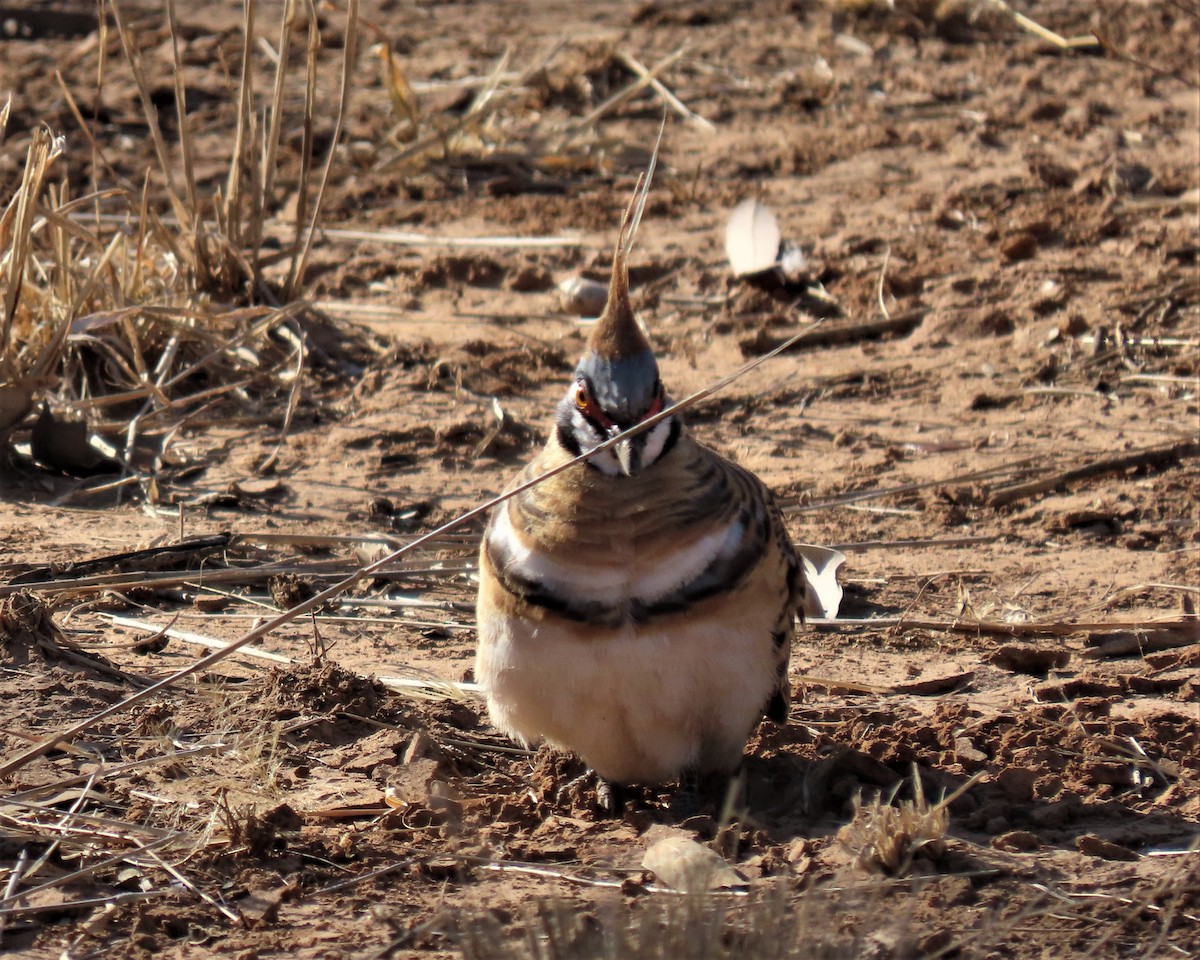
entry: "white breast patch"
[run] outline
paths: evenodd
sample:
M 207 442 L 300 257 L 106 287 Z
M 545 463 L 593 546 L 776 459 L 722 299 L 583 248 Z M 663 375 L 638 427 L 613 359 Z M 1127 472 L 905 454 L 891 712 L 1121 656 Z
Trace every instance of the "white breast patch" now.
M 616 565 L 596 565 L 594 558 L 577 563 L 566 562 L 552 558 L 523 544 L 512 527 L 507 508 L 498 512 L 490 533 L 509 572 L 523 580 L 539 584 L 549 592 L 586 602 L 614 605 L 636 600 L 649 605 L 700 576 L 713 562 L 737 551 L 745 534 L 744 524 L 735 520 L 658 562 L 650 569 L 641 569 L 636 562 Z

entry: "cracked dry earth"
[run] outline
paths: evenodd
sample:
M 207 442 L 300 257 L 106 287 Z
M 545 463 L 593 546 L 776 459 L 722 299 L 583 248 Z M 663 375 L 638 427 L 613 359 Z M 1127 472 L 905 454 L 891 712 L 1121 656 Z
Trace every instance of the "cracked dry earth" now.
M 12 461 L 0 467 L 0 639 L 0 749 L 4 758 L 132 693 L 131 676 L 160 679 L 206 652 L 176 631 L 229 641 L 277 607 L 494 495 L 541 443 L 585 331 L 559 304 L 558 281 L 605 275 L 620 214 L 660 122 L 661 103 L 644 93 L 602 115 L 592 152 L 555 165 L 531 148 L 536 131 L 563 129 L 635 78 L 616 52 L 653 64 L 687 44 L 662 81 L 714 130 L 672 118 L 633 262 L 634 297 L 676 397 L 714 381 L 824 314 L 823 335 L 759 367 L 690 413 L 693 431 L 773 485 L 795 538 L 843 550 L 844 619 L 803 629 L 793 651 L 791 721 L 760 728 L 747 759 L 746 809 L 676 822 L 661 792 L 646 789 L 620 819 L 599 818 L 572 758 L 518 750 L 490 729 L 477 699 L 442 682 L 471 680 L 474 523 L 437 540 L 318 612 L 267 634 L 258 657 L 232 656 L 6 776 L 0 801 L 0 878 L 46 857 L 2 922 L 0 950 L 28 957 L 274 958 L 704 956 L 1071 958 L 1200 956 L 1200 637 L 1196 628 L 1199 372 L 1197 15 L 1190 1 L 1079 5 L 1040 0 L 1020 10 L 1067 37 L 1099 30 L 1116 52 L 1054 49 L 985 4 L 783 2 L 404 5 L 379 1 L 362 10 L 418 82 L 488 75 L 507 44 L 517 66 L 565 43 L 496 116 L 490 151 L 395 172 L 344 159 L 333 170 L 326 223 L 363 232 L 325 237 L 314 256 L 314 295 L 366 346 L 360 373 L 312 379 L 271 476 L 255 470 L 279 443 L 282 409 L 255 409 L 183 429 L 155 506 Z M 95 100 L 96 35 L 6 39 L 0 86 L 15 91 L 6 158 L 37 121 L 73 128 L 53 75 Z M 931 800 L 952 794 L 946 838 L 890 874 L 867 863 L 850 823 L 857 798 L 912 799 L 914 774 Z M 806 253 L 811 276 L 799 289 L 730 280 L 722 236 L 729 210 L 746 196 L 760 196 Z M 202 153 L 229 135 L 212 104 L 231 97 L 223 57 L 237 57 L 236 5 L 178 10 Z M 711 846 L 741 873 L 741 888 L 705 898 L 672 896 L 641 864 L 652 841 L 681 834 Z M 95 108 L 109 160 L 139 183 L 150 151 L 117 70 Z M 129 564 L 70 565 L 177 540 L 181 531 L 217 544 L 159 560 L 168 584 L 68 590 L 53 584 L 130 570 Z M 350 104 L 349 139 L 384 152 L 393 122 L 375 62 L 363 55 Z M 369 233 L 414 229 L 432 238 L 567 237 L 546 247 L 390 245 Z M 169 85 L 158 6 L 131 4 L 158 82 Z M 420 104 L 432 122 L 456 117 L 465 87 L 431 85 Z M 12 597 L 30 582 L 51 608 L 18 617 Z M 73 136 L 68 165 L 84 184 L 91 153 Z M 293 576 L 272 581 L 254 570 L 274 561 Z M 891 331 L 865 338 L 861 326 L 887 316 Z M 54 847 L 50 823 L 71 825 Z

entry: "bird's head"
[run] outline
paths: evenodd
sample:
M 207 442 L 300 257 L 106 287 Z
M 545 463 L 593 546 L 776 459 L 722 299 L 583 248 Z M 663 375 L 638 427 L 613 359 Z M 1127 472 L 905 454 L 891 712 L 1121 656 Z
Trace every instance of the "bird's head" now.
M 587 347 L 575 371 L 575 379 L 558 409 L 557 421 L 559 441 L 573 454 L 585 453 L 624 430 L 660 412 L 668 403 L 652 349 L 632 310 L 629 300 L 626 235 L 632 214 L 628 211 L 615 256 L 606 306 L 591 333 Z M 607 474 L 615 476 L 632 476 L 649 468 L 668 450 L 679 429 L 674 417 L 670 417 L 594 456 L 587 463 Z

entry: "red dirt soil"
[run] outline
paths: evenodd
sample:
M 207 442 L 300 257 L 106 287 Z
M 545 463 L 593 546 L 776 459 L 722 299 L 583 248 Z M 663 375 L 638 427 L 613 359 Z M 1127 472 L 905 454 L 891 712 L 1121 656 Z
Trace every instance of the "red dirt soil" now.
M 787 726 L 763 724 L 748 751 L 746 809 L 729 825 L 715 811 L 678 824 L 662 790 L 643 790 L 620 819 L 601 818 L 572 758 L 513 749 L 470 695 L 416 698 L 376 684 L 373 676 L 470 680 L 475 523 L 409 557 L 409 569 L 358 585 L 335 606 L 275 630 L 260 645 L 292 663 L 233 657 L 0 780 L 0 879 L 47 852 L 51 837 L 11 795 L 93 816 L 94 842 L 71 832 L 26 889 L 174 831 L 194 842 L 146 855 L 10 901 L 0 947 L 28 957 L 522 957 L 527 930 L 549 957 L 674 956 L 660 925 L 698 923 L 640 867 L 647 846 L 670 828 L 717 848 L 745 877 L 749 896 L 717 900 L 718 922 L 687 928 L 719 956 L 1075 958 L 1200 956 L 1200 636 L 1197 632 L 1200 110 L 1193 2 L 1017 3 L 1022 13 L 1067 37 L 1099 32 L 1112 49 L 1055 49 L 987 3 L 880 2 L 399 4 L 381 0 L 364 6 L 364 42 L 389 42 L 414 85 L 425 130 L 450 128 L 486 75 L 509 48 L 508 71 L 524 71 L 563 43 L 464 145 L 407 166 L 376 56 L 361 52 L 324 222 L 363 234 L 323 236 L 313 258 L 313 297 L 336 322 L 313 330 L 351 339 L 364 369 L 315 368 L 272 473 L 256 472 L 281 440 L 282 402 L 184 428 L 157 505 L 106 495 L 12 457 L 0 467 L 0 584 L 72 576 L 69 563 L 225 530 L 243 538 L 210 556 L 212 570 L 276 559 L 308 568 L 275 596 L 326 585 L 368 558 L 332 541 L 306 548 L 279 535 L 402 537 L 425 531 L 496 494 L 543 441 L 586 331 L 561 305 L 560 280 L 605 276 L 620 217 L 662 119 L 662 101 L 646 91 L 606 112 L 573 143 L 564 132 L 635 77 L 618 52 L 650 66 L 686 47 L 660 78 L 711 130 L 672 115 L 633 260 L 633 293 L 675 397 L 707 385 L 813 321 L 841 334 L 771 359 L 689 414 L 692 430 L 774 487 L 796 539 L 845 551 L 843 618 L 881 618 L 869 627 L 818 623 L 800 632 L 790 669 L 797 694 Z M 112 623 L 111 614 L 229 640 L 275 609 L 266 581 L 205 587 L 195 563 L 179 584 L 48 596 L 59 638 L 38 618 L 0 621 L 0 760 L 132 693 L 110 667 L 157 680 L 206 652 L 180 639 L 135 647 L 148 633 Z M 90 181 L 91 154 L 53 77 L 59 68 L 115 168 L 139 184 L 153 154 L 116 38 L 109 36 L 110 76 L 96 95 L 97 34 L 47 35 L 5 40 L 0 89 L 14 91 L 0 180 L 12 192 L 34 123 L 68 132 L 67 169 L 80 194 Z M 178 10 L 203 180 L 219 183 L 239 51 L 240 7 L 228 2 Z M 860 797 L 911 798 L 914 771 L 933 800 L 978 777 L 952 804 L 942 855 L 917 857 L 901 878 L 879 874 L 838 839 Z M 800 286 L 733 281 L 724 260 L 723 225 L 736 202 L 754 195 L 771 207 L 810 263 Z M 127 4 L 165 120 L 173 124 L 169 43 L 158 4 Z M 323 6 L 321 97 L 334 104 L 343 13 Z M 484 236 L 563 239 L 540 247 L 441 243 Z M 259 32 L 274 38 L 279 5 L 262 2 Z M 887 315 L 896 329 L 873 338 L 854 329 Z M 379 231 L 421 232 L 429 243 L 389 243 Z M 765 953 L 763 928 L 794 952 Z M 168 752 L 213 747 L 166 763 Z

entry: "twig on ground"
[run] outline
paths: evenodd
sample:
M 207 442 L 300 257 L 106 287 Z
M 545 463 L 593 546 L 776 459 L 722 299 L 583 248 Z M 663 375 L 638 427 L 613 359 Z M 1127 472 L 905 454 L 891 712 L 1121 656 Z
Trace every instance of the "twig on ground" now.
M 1084 639 L 1085 649 L 1079 654 L 1086 659 L 1098 659 L 1145 654 L 1200 644 L 1200 620 L 1191 620 L 1174 627 L 1148 630 L 1137 627 L 1133 629 L 1090 631 Z
M 1121 376 L 1120 383 L 1176 384 L 1185 385 L 1200 390 L 1200 377 L 1194 376 L 1179 376 L 1160 374 L 1134 374 Z
M 147 844 L 140 845 L 137 849 L 112 855 L 78 870 L 66 873 L 27 890 L 19 891 L 13 895 L 0 900 L 0 915 L 19 915 L 23 909 L 9 905 L 40 892 L 75 882 L 102 870 L 127 862 L 152 850 L 156 850 L 178 839 L 177 833 L 154 840 Z
M 886 305 L 885 296 L 885 289 L 886 271 L 890 260 L 891 248 L 889 244 L 885 250 L 881 266 L 877 287 L 877 301 L 881 315 L 885 321 L 890 321 L 891 317 Z
M 1176 70 L 1165 69 L 1145 61 L 1117 48 L 1109 38 L 1106 33 L 1098 29 L 1093 29 L 1091 39 L 1102 47 L 1107 53 L 1115 58 L 1151 72 L 1157 76 L 1169 78 L 1193 89 L 1200 89 L 1200 83 L 1194 75 L 1189 77 Z
M 216 650 L 223 650 L 228 645 L 226 641 L 170 627 L 164 627 L 149 622 L 116 615 L 107 615 L 112 624 L 129 629 L 168 637 L 192 644 Z M 239 652 L 245 656 L 284 665 L 293 665 L 296 661 L 292 658 L 257 647 L 245 646 Z
M 232 541 L 231 534 L 224 533 L 191 538 L 181 542 L 150 548 L 113 554 L 67 563 L 53 568 L 42 567 L 27 571 L 10 581 L 10 586 L 31 582 L 53 582 L 60 579 L 84 577 L 98 571 L 121 570 L 147 572 L 173 566 L 190 561 L 202 561 L 211 555 L 227 549 Z
M 1161 468 L 1174 465 L 1183 459 L 1200 456 L 1200 441 L 1188 439 L 1166 445 L 1110 457 L 1101 457 L 1079 466 L 1060 471 L 1039 479 L 993 489 L 988 498 L 988 505 L 994 507 L 1003 506 L 1051 491 L 1065 484 L 1129 470 L 1147 468 Z
M 149 858 L 159 865 L 160 869 L 172 876 L 176 881 L 191 892 L 198 898 L 222 914 L 233 923 L 240 923 L 242 918 L 237 912 L 225 906 L 195 884 L 176 867 L 165 860 L 155 852 L 142 845 L 142 849 Z
M 588 245 L 587 241 L 578 236 L 531 236 L 527 237 L 508 235 L 453 237 L 432 235 L 408 231 L 384 230 L 368 230 L 348 228 L 329 228 L 322 231 L 323 236 L 330 239 L 358 243 L 376 243 L 436 249 L 496 249 L 513 250 L 528 249 L 549 250 L 572 249 Z
M 230 748 L 229 744 L 221 742 L 142 758 L 128 762 L 100 768 L 99 772 L 102 779 L 157 764 L 170 764 L 186 759 L 207 756 Z M 24 801 L 43 794 L 56 794 L 64 789 L 88 782 L 94 773 L 85 773 L 44 784 L 4 797 L 5 802 Z
M 897 692 L 890 686 L 875 685 L 835 679 L 831 679 L 802 675 L 798 682 L 801 687 L 815 687 L 823 689 L 831 693 L 865 694 L 875 696 L 882 696 Z
M 888 334 L 905 334 L 915 329 L 929 312 L 927 308 L 916 308 L 895 315 L 866 321 L 847 323 L 827 323 L 798 339 L 791 338 L 789 350 L 794 351 L 856 342 L 873 339 Z M 739 344 L 744 352 L 753 353 L 766 349 L 774 349 L 781 339 L 763 330 Z
M 1021 28 L 1060 49 L 1073 49 L 1093 47 L 1097 45 L 1097 38 L 1090 35 L 1082 35 L 1069 38 L 1065 38 L 1012 8 L 1005 0 L 987 0 L 988 4 L 1000 12 L 1009 17 Z
M 646 88 L 651 86 L 656 79 L 683 56 L 687 49 L 686 44 L 678 48 L 644 73 L 636 80 L 608 98 L 584 117 L 572 124 L 568 138 L 576 137 L 591 129 L 600 118 L 635 96 Z
M 650 86 L 670 108 L 691 125 L 707 133 L 715 133 L 716 127 L 711 122 L 691 110 L 656 77 L 651 76 L 651 71 L 626 51 L 618 50 L 615 56 L 624 66 L 642 78 L 651 77 Z
M 131 892 L 110 894 L 100 897 L 94 897 L 76 901 L 4 908 L 0 908 L 0 931 L 9 918 L 33 916 L 44 913 L 56 914 L 62 912 L 104 910 L 123 904 L 151 899 L 175 892 L 168 887 L 144 892 Z
M 375 680 L 391 690 L 412 695 L 424 695 L 432 699 L 480 700 L 484 697 L 482 687 L 476 683 L 407 677 L 379 676 Z
M 892 540 L 875 540 L 826 545 L 831 549 L 847 552 L 863 552 L 878 549 L 917 549 L 935 547 L 962 547 L 997 542 L 1003 535 L 938 538 L 927 538 Z
M 1182 630 L 1194 630 L 1200 628 L 1200 619 L 1172 617 L 1160 620 L 1074 623 L 1054 621 L 1027 621 L 1017 622 L 932 619 L 906 616 L 860 619 L 840 619 L 806 618 L 806 626 L 819 631 L 885 628 L 908 630 L 916 629 L 978 635 L 988 634 L 1011 637 L 1067 637 L 1075 635 L 1116 631 L 1130 631 L 1147 637 L 1156 636 L 1170 637 Z
M 1038 470 L 1032 465 L 1033 460 L 1023 460 L 1000 467 L 951 476 L 947 478 L 891 487 L 852 492 L 814 503 L 801 503 L 795 498 L 781 498 L 785 513 L 812 512 L 885 497 L 905 495 L 932 488 L 958 486 L 1009 475 L 1025 475 Z

